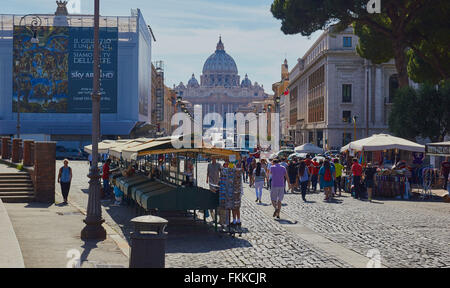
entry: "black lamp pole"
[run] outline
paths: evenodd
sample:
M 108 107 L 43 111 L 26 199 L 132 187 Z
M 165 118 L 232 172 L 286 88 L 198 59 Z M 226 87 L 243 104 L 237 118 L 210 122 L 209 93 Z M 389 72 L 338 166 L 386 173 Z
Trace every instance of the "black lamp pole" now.
M 106 231 L 102 225 L 104 221 L 102 214 L 100 199 L 100 176 L 98 166 L 98 143 L 100 131 L 99 126 L 100 104 L 101 95 L 100 88 L 100 55 L 99 32 L 99 0 L 95 0 L 94 15 L 94 35 L 93 68 L 94 75 L 93 80 L 92 105 L 92 164 L 89 176 L 90 179 L 89 184 L 89 195 L 86 220 L 85 218 L 84 222 L 86 225 L 81 232 L 81 239 L 85 240 L 89 240 L 93 239 L 102 240 L 106 239 Z
M 22 23 L 22 21 L 28 17 L 33 17 L 30 25 L 31 27 L 31 31 L 33 34 L 33 36 L 30 41 L 31 43 L 35 44 L 39 43 L 38 37 L 37 34 L 37 28 L 41 26 L 42 22 L 41 18 L 39 16 L 32 14 L 27 14 L 29 15 L 25 15 L 20 19 L 19 23 L 19 27 L 21 27 Z M 21 109 L 20 102 L 20 92 L 18 92 L 17 95 L 17 123 L 16 127 L 17 131 L 17 138 L 20 138 L 20 127 L 21 129 L 20 120 L 20 107 Z M 18 37 L 20 46 L 23 44 L 21 37 Z M 25 22 L 25 27 L 27 27 L 26 23 Z

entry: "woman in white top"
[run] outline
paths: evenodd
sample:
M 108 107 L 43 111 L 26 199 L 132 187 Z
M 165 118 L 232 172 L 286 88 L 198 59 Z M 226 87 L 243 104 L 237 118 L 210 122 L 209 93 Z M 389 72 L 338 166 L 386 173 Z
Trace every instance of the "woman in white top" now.
M 265 181 L 266 176 L 266 172 L 264 168 L 263 170 L 261 163 L 257 162 L 256 167 L 253 172 L 254 182 L 256 194 L 256 198 L 257 198 L 255 202 L 263 203 L 262 202 L 261 200 L 262 196 L 262 191 Z

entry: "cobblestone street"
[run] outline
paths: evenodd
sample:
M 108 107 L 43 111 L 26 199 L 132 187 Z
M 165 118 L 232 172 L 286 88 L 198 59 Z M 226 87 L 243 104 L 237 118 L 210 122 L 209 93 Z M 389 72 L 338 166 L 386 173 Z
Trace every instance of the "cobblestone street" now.
M 244 195 L 241 209 L 244 234 L 234 239 L 224 233 L 215 233 L 211 224 L 205 225 L 203 221 L 182 215 L 161 215 L 169 220 L 166 262 L 166 267 L 343 267 L 365 266 L 367 252 L 371 249 L 378 249 L 381 254 L 382 265 L 389 267 L 450 267 L 450 225 L 449 221 L 450 209 L 448 204 L 440 202 L 378 200 L 373 203 L 355 200 L 345 193 L 336 203 L 323 203 L 323 194 L 307 194 L 308 203 L 304 203 L 299 194 L 286 194 L 280 222 L 275 220 L 270 215 L 273 211 L 270 205 L 269 191 L 263 190 L 263 206 L 255 203 L 254 190 L 244 183 Z M 132 229 L 128 221 L 137 215 L 133 207 L 122 206 L 116 207 L 108 201 L 103 203 L 103 215 L 108 225 L 124 238 L 127 238 Z M 74 177 L 69 198 L 69 202 L 85 208 L 87 204 L 88 194 L 87 162 L 71 161 Z M 200 164 L 198 174 L 201 185 L 205 184 L 206 164 Z M 58 161 L 57 168 L 63 165 Z M 58 195 L 61 188 L 57 185 Z M 203 215 L 199 213 L 201 220 Z

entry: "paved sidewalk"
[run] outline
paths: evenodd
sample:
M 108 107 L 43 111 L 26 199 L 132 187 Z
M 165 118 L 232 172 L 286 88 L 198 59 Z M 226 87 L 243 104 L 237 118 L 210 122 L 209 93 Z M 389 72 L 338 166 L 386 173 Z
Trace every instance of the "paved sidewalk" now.
M 82 268 L 106 267 L 128 267 L 128 259 L 117 246 L 110 236 L 103 242 L 89 241 L 85 242 L 80 239 L 80 232 L 84 226 L 83 220 L 84 216 L 81 212 L 72 206 L 61 206 L 36 203 L 22 204 L 10 204 L 5 204 L 5 205 L 13 226 L 22 251 L 24 262 L 26 268 L 63 268 L 67 267 L 68 263 L 73 263 L 75 258 L 80 257 Z
M 15 233 L 9 217 L 7 213 L 6 209 L 1 199 L 0 200 L 0 263 L 0 268 L 24 268 L 24 263 L 23 258 L 19 244 Z

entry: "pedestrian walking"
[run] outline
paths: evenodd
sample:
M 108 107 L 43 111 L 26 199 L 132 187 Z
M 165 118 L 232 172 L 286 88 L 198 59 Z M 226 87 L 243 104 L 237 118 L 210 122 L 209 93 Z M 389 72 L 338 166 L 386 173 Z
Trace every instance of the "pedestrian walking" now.
M 314 158 L 311 163 L 310 167 L 311 179 L 311 189 L 313 193 L 315 193 L 317 189 L 318 180 L 318 176 L 320 167 L 320 165 L 316 160 L 315 158 Z
M 325 201 L 330 201 L 332 198 L 332 187 L 334 187 L 335 171 L 335 167 L 331 166 L 329 161 L 328 160 L 324 161 L 323 166 L 320 168 L 319 173 L 320 186 L 323 187 L 325 194 Z
M 253 174 L 255 181 L 255 186 L 256 198 L 256 202 L 262 203 L 262 192 L 264 184 L 266 177 L 266 171 L 262 168 L 262 164 L 261 163 L 257 163 L 255 170 L 254 169 Z
M 272 177 L 271 198 L 272 204 L 275 210 L 273 216 L 274 217 L 280 218 L 280 213 L 284 196 L 285 190 L 285 183 L 289 176 L 285 168 L 281 165 L 279 160 L 275 158 L 273 167 L 271 166 L 270 174 Z
M 361 165 L 359 164 L 357 159 L 355 158 L 354 157 L 353 162 L 351 168 L 353 180 L 354 189 L 355 191 L 355 196 L 354 194 L 355 199 L 361 198 L 362 196 L 361 178 L 363 170 Z
M 241 167 L 243 170 L 243 181 L 245 184 L 248 180 L 248 169 L 247 164 L 246 157 L 244 156 L 241 161 Z
M 374 180 L 377 170 L 376 168 L 372 166 L 372 163 L 368 163 L 366 168 L 364 170 L 364 180 L 366 188 L 367 188 L 368 198 L 369 201 L 372 202 L 372 192 L 374 185 Z
M 336 194 L 339 189 L 339 196 L 342 196 L 342 189 L 341 184 L 342 174 L 344 167 L 340 162 L 338 158 L 334 159 L 334 164 L 336 172 L 335 188 Z
M 290 161 L 287 168 L 289 178 L 288 178 L 291 189 L 291 193 L 294 193 L 294 189 L 296 188 L 297 184 L 298 171 L 297 167 L 293 161 Z
M 102 168 L 102 174 L 103 186 L 104 198 L 106 199 L 110 197 L 111 196 L 110 191 L 109 179 L 110 177 L 110 169 L 111 159 L 107 159 L 105 163 Z
M 217 162 L 216 158 L 212 158 L 211 163 L 208 164 L 207 168 L 207 172 L 206 183 L 208 184 L 217 185 L 219 184 L 220 176 L 220 172 L 222 168 L 220 164 L 218 163 Z
M 307 202 L 306 201 L 306 195 L 309 178 L 309 170 L 307 166 L 306 165 L 305 161 L 301 161 L 299 165 L 298 172 L 298 179 L 300 183 L 300 187 L 303 201 Z
M 250 177 L 250 187 L 253 187 L 254 185 L 254 177 L 252 172 L 253 172 L 255 168 L 256 170 L 256 160 L 254 157 L 250 165 L 250 171 L 249 169 Z
M 267 164 L 266 175 L 270 175 L 268 177 L 267 184 L 267 188 L 270 190 L 271 189 L 272 177 L 270 173 L 270 170 L 273 165 L 273 159 L 269 159 L 269 163 Z
M 267 169 L 268 163 L 267 165 L 267 160 L 265 159 L 261 159 L 261 167 L 265 172 L 266 175 L 268 175 Z M 266 184 L 269 184 L 267 183 L 268 181 L 266 176 L 264 180 L 264 184 L 267 188 Z
M 68 196 L 70 188 L 72 177 L 72 171 L 71 167 L 68 166 L 69 162 L 66 158 L 63 163 L 64 163 L 64 167 L 63 165 L 59 170 L 58 179 L 58 183 L 60 183 L 62 195 L 63 197 L 63 204 L 67 205 L 68 203 Z

